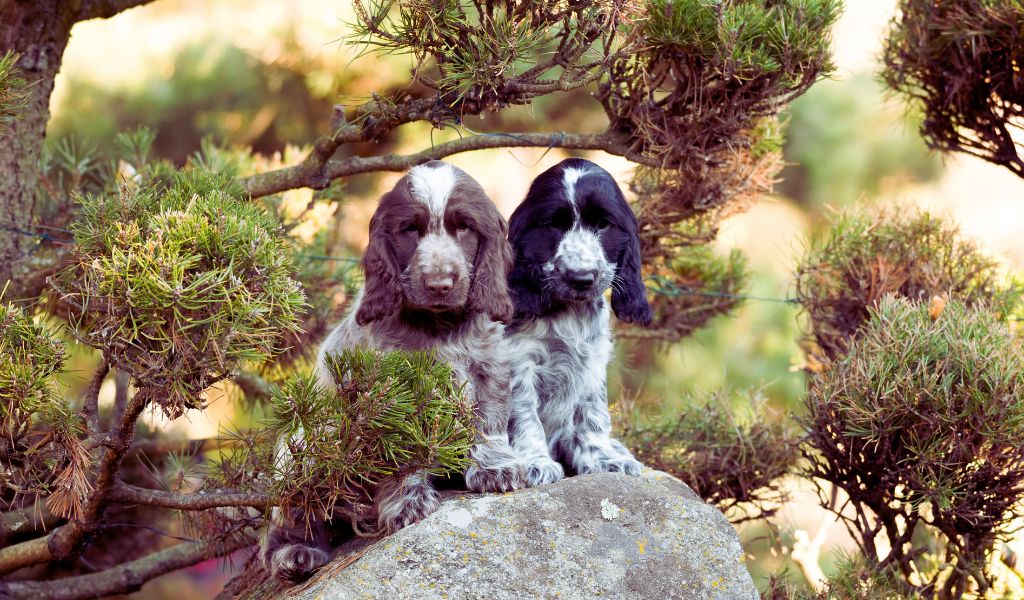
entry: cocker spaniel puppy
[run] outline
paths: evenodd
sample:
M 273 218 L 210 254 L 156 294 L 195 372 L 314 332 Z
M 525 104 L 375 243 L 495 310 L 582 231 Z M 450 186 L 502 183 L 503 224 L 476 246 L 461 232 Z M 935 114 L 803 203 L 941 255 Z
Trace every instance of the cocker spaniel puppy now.
M 321 345 L 317 360 L 319 380 L 326 386 L 334 385 L 325 366 L 325 355 L 356 347 L 435 351 L 439 359 L 448 361 L 465 384 L 478 416 L 478 439 L 470 454 L 474 464 L 464 473 L 467 487 L 476 492 L 509 491 L 526 485 L 523 463 L 510 447 L 507 432 L 510 407 L 508 395 L 510 371 L 502 323 L 511 320 L 513 309 L 507 286 L 507 274 L 513 258 L 506 238 L 507 224 L 479 184 L 465 172 L 445 162 L 433 161 L 410 170 L 380 202 L 370 224 L 370 242 L 362 260 L 366 281 L 346 319 L 334 328 Z M 391 532 L 420 520 L 438 508 L 438 496 L 426 473 L 411 473 L 382 483 L 374 498 L 380 529 Z M 294 581 L 304 577 L 328 561 L 327 534 L 318 530 L 308 537 L 301 521 L 297 530 L 273 526 L 263 550 L 264 561 L 276 576 Z
M 653 317 L 641 277 L 637 220 L 612 176 L 598 165 L 582 159 L 567 159 L 543 173 L 533 182 L 526 197 L 510 218 L 510 239 L 516 256 L 509 280 L 516 315 L 508 330 L 512 358 L 512 414 L 509 427 L 511 445 L 526 461 L 529 486 L 553 482 L 564 477 L 563 465 L 580 474 L 608 471 L 638 475 L 642 466 L 620 442 L 612 438 L 606 387 L 606 371 L 612 352 L 609 307 L 603 294 L 611 287 L 611 309 L 620 320 L 648 325 Z

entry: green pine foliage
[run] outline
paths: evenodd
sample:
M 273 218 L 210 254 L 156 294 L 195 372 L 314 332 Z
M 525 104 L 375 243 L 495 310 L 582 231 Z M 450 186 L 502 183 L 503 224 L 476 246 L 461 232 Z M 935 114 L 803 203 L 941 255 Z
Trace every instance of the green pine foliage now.
M 159 404 L 170 417 L 178 416 L 187 408 L 201 406 L 201 392 L 228 375 L 241 363 L 262 361 L 284 350 L 276 345 L 282 332 L 297 329 L 297 315 L 305 306 L 304 294 L 294 276 L 290 249 L 279 224 L 265 209 L 243 199 L 239 185 L 229 177 L 195 167 L 178 172 L 168 187 L 155 183 L 122 186 L 118 194 L 81 197 L 80 217 L 73 226 L 76 242 L 74 262 L 55 277 L 54 284 L 61 301 L 71 309 L 75 335 L 84 343 L 102 350 L 113 363 L 133 375 L 140 392 Z
M 648 289 L 652 292 L 650 301 L 655 309 L 655 319 L 649 331 L 670 340 L 681 339 L 691 334 L 716 316 L 728 313 L 737 307 L 741 301 L 736 295 L 742 291 L 748 280 L 747 259 L 740 251 L 734 250 L 725 256 L 718 255 L 708 244 L 679 247 L 673 256 L 665 261 L 662 271 L 649 277 Z M 644 332 L 629 332 L 638 335 Z
M 81 420 L 77 412 L 60 396 L 56 379 L 67 359 L 67 350 L 51 330 L 11 304 L 0 304 L 0 503 L 17 501 L 19 495 L 53 493 L 51 502 L 63 514 L 64 508 L 74 506 L 89 489 L 83 473 L 90 459 L 76 437 L 81 433 Z
M 16 118 L 23 107 L 27 98 L 25 87 L 26 83 L 15 66 L 19 56 L 12 51 L 8 51 L 0 56 L 0 132 L 4 131 Z
M 783 423 L 764 418 L 763 414 L 768 410 L 764 399 L 756 397 L 747 401 L 759 417 L 753 420 L 738 418 L 730 408 L 728 394 L 720 392 L 691 400 L 681 414 L 674 419 L 636 427 L 626 427 L 622 433 L 624 441 L 644 464 L 677 476 L 688 485 L 702 498 L 726 513 L 734 523 L 770 517 L 789 498 L 778 480 L 793 471 L 800 456 L 796 436 Z
M 946 597 L 960 597 L 973 586 L 982 593 L 990 583 L 988 564 L 993 547 L 1007 535 L 1012 520 L 1021 517 L 1024 483 L 1024 356 L 1014 333 L 983 304 L 972 308 L 960 300 L 951 300 L 941 312 L 925 304 L 889 294 L 873 309 L 859 336 L 852 341 L 848 354 L 813 381 L 806 399 L 806 476 L 838 486 L 849 496 L 852 511 L 836 507 L 855 535 L 870 565 L 895 564 L 918 593 L 930 598 L 943 585 Z M 879 531 L 888 538 L 892 557 L 880 556 L 874 540 Z M 929 554 L 930 542 L 914 533 L 939 536 L 940 555 Z
M 640 30 L 651 51 L 684 52 L 697 61 L 706 61 L 717 64 L 738 79 L 752 79 L 765 74 L 778 73 L 784 77 L 778 84 L 785 86 L 800 85 L 800 69 L 787 70 L 786 66 L 813 66 L 830 56 L 829 40 L 820 34 L 838 18 L 840 4 L 832 0 L 800 0 L 782 1 L 758 0 L 711 2 L 707 0 L 649 0 L 646 4 L 647 19 L 640 22 Z M 822 66 L 832 68 L 826 61 Z
M 67 356 L 65 347 L 47 327 L 35 321 L 15 306 L 8 304 L 0 304 L 0 437 L 9 441 L 19 435 L 20 423 L 24 423 L 26 415 L 39 414 L 45 415 L 65 410 L 56 390 L 56 376 L 62 369 Z
M 617 59 L 610 67 L 607 86 L 602 86 L 602 98 L 615 130 L 629 133 L 633 143 L 670 164 L 678 161 L 686 165 L 688 154 L 718 152 L 724 140 L 733 140 L 754 126 L 755 119 L 776 114 L 779 105 L 801 94 L 820 77 L 832 70 L 829 31 L 839 14 L 840 4 L 837 0 L 647 0 L 626 37 L 639 39 L 635 51 Z
M 334 389 L 323 389 L 312 374 L 294 376 L 273 393 L 271 430 L 287 441 L 276 466 L 274 494 L 285 508 L 299 508 L 308 518 L 329 517 L 339 504 L 356 523 L 368 514 L 364 511 L 376 485 L 387 477 L 423 469 L 439 476 L 462 471 L 469 465 L 468 452 L 476 437 L 472 407 L 450 366 L 426 352 L 355 350 L 328 356 L 328 368 L 335 381 Z
M 822 360 L 832 360 L 841 355 L 869 315 L 869 311 L 888 293 L 915 300 L 928 300 L 934 296 L 950 296 L 971 305 L 981 302 L 1001 318 L 1007 317 L 1018 303 L 1021 292 L 1004 274 L 995 260 L 981 252 L 972 242 L 963 238 L 955 226 L 926 212 L 900 214 L 842 213 L 820 239 L 812 240 L 797 268 L 796 279 L 797 295 L 809 318 L 813 340 L 809 340 L 811 354 Z

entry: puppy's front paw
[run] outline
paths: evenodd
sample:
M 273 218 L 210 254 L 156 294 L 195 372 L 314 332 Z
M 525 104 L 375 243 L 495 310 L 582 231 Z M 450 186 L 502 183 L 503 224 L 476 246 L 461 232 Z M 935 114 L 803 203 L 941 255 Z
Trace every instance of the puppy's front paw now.
M 467 488 L 475 492 L 507 492 L 527 486 L 526 472 L 522 464 L 518 462 L 512 462 L 499 465 L 489 466 L 472 465 L 466 472 L 465 477 Z
M 291 544 L 274 551 L 270 558 L 270 569 L 273 576 L 291 583 L 298 583 L 307 579 L 317 570 L 326 564 L 331 556 L 325 550 L 300 544 Z
M 621 472 L 631 476 L 639 476 L 644 466 L 638 461 L 631 457 L 622 457 L 608 463 L 606 471 L 611 472 Z
M 545 456 L 527 463 L 526 468 L 527 485 L 532 486 L 541 485 L 555 482 L 564 478 L 564 470 L 562 465 Z
M 378 526 L 381 531 L 390 534 L 425 518 L 437 510 L 440 504 L 436 490 L 425 481 L 421 482 L 417 479 L 409 478 L 413 481 L 407 480 L 404 485 L 400 485 L 393 491 L 382 498 L 378 505 Z
M 641 463 L 631 456 L 627 455 L 614 454 L 599 457 L 594 460 L 578 461 L 576 469 L 578 474 L 602 473 L 606 472 L 621 473 L 632 476 L 639 476 L 643 467 Z

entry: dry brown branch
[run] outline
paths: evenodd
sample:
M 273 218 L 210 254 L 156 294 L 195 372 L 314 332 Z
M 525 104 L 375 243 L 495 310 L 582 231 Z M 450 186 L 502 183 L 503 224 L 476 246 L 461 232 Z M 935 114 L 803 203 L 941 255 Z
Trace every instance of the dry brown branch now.
M 393 171 L 404 171 L 416 165 L 460 153 L 484 149 L 526 147 L 601 150 L 644 164 L 653 164 L 652 160 L 631 152 L 625 144 L 608 134 L 582 134 L 555 132 L 556 133 L 481 134 L 437 145 L 417 153 L 408 155 L 387 155 L 368 157 L 353 157 L 328 161 L 329 155 L 315 149 L 300 164 L 251 176 L 240 181 L 253 199 L 296 188 L 307 187 L 322 189 L 333 180 L 363 173 Z M 317 142 L 317 147 L 323 146 L 324 139 Z
M 221 507 L 245 507 L 264 508 L 270 506 L 273 500 L 269 495 L 261 494 L 206 490 L 193 494 L 182 494 L 144 488 L 121 482 L 113 488 L 109 500 L 125 504 L 136 504 L 183 510 L 202 510 Z
M 226 555 L 256 543 L 257 536 L 253 531 L 223 544 L 205 544 L 183 543 L 111 569 L 92 574 L 44 582 L 24 581 L 0 582 L 0 598 L 31 599 L 46 598 L 50 600 L 76 600 L 128 593 L 139 590 L 143 584 L 163 574 L 194 565 L 209 559 Z
M 98 434 L 100 430 L 98 403 L 98 397 L 102 383 L 109 370 L 109 364 L 105 358 L 103 358 L 97 368 L 84 397 L 83 408 L 83 412 L 91 434 Z
M 92 493 L 83 507 L 81 517 L 55 530 L 47 536 L 0 549 L 0 574 L 8 573 L 26 566 L 62 559 L 77 551 L 85 538 L 100 527 L 100 522 L 111 491 L 117 482 L 116 478 L 123 459 L 131 445 L 134 435 L 136 422 L 149 401 L 141 394 L 136 394 L 130 401 L 127 409 L 114 429 L 104 436 L 101 463 L 97 469 Z

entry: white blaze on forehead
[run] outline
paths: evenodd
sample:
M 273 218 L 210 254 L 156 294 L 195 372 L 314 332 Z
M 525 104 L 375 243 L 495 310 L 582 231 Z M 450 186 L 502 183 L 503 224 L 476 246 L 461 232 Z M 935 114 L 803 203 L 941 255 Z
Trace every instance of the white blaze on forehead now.
M 568 201 L 575 206 L 575 186 L 578 180 L 590 172 L 584 168 L 569 167 L 563 171 L 563 184 Z
M 446 163 L 441 163 L 436 165 L 422 165 L 415 167 L 409 171 L 409 178 L 410 186 L 413 197 L 427 206 L 432 216 L 436 218 L 443 218 L 447 201 L 452 192 L 457 181 L 457 172 L 452 166 Z

